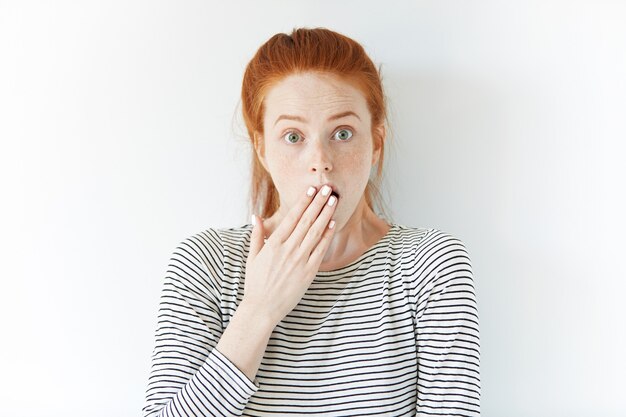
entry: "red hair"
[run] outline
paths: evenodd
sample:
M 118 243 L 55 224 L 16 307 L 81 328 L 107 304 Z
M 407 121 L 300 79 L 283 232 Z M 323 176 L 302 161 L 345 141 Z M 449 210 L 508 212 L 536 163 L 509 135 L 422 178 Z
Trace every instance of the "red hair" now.
M 350 38 L 336 32 L 323 28 L 294 28 L 291 34 L 279 33 L 273 36 L 261 46 L 246 67 L 243 79 L 241 96 L 243 117 L 252 145 L 252 173 L 251 204 L 254 213 L 263 218 L 271 217 L 279 207 L 279 195 L 268 172 L 263 167 L 255 151 L 259 137 L 263 135 L 264 129 L 263 123 L 265 109 L 264 100 L 269 90 L 280 81 L 290 75 L 305 72 L 317 72 L 333 75 L 359 89 L 364 94 L 371 117 L 371 132 L 374 144 L 379 143 L 380 153 L 375 176 L 369 180 L 365 190 L 366 203 L 375 212 L 374 203 L 385 213 L 380 192 L 384 151 L 384 135 L 376 128 L 387 123 L 386 101 L 379 72 L 360 44 Z

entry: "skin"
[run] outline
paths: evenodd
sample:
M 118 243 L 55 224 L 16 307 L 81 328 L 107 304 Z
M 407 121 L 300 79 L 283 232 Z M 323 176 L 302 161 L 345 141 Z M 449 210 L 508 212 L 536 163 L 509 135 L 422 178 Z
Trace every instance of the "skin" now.
M 289 76 L 271 88 L 265 98 L 264 132 L 257 144 L 256 151 L 262 164 L 271 176 L 280 196 L 280 207 L 276 213 L 263 221 L 266 236 L 270 236 L 305 191 L 312 185 L 318 190 L 329 181 L 334 184 L 339 197 L 333 218 L 336 222 L 334 235 L 320 266 L 319 271 L 333 270 L 348 264 L 357 259 L 388 232 L 390 225 L 374 213 L 366 204 L 364 191 L 372 168 L 380 157 L 380 148 L 371 136 L 371 118 L 365 98 L 359 89 L 330 74 L 305 73 Z M 329 117 L 346 111 L 353 111 L 359 117 L 349 116 L 328 122 Z M 280 115 L 298 115 L 306 121 L 286 120 L 276 121 Z M 378 126 L 379 133 L 384 137 L 384 126 Z M 296 141 L 291 144 L 288 139 Z
M 225 356 L 252 381 L 257 373 L 273 329 L 299 302 L 319 271 L 335 269 L 354 261 L 388 232 L 390 225 L 376 216 L 366 204 L 364 192 L 371 167 L 378 161 L 380 151 L 371 138 L 370 118 L 365 99 L 357 89 L 331 76 L 304 74 L 286 78 L 270 90 L 266 100 L 265 132 L 256 150 L 262 163 L 271 176 L 280 194 L 280 208 L 272 217 L 264 220 L 254 217 L 256 223 L 252 230 L 246 268 L 244 296 L 215 348 Z M 326 182 L 332 182 L 340 197 L 333 207 L 328 204 L 332 197 L 318 192 Z M 282 121 L 274 125 L 277 117 L 283 114 L 296 115 L 306 118 L 306 122 Z M 330 122 L 327 117 L 349 110 L 354 111 L 357 115 Z M 294 143 L 287 143 L 288 131 L 294 131 Z M 306 192 L 312 185 L 318 191 L 309 197 Z M 328 228 L 333 217 L 336 227 Z M 263 236 L 269 236 L 266 243 Z

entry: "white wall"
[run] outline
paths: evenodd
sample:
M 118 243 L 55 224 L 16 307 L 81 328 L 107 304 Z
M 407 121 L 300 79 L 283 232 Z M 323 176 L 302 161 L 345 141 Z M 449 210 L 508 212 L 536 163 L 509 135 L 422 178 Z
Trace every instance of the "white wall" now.
M 160 286 L 172 250 L 181 239 L 207 228 L 247 224 L 248 151 L 238 100 L 244 67 L 258 47 L 273 34 L 301 26 L 325 26 L 360 41 L 383 70 L 394 130 L 387 161 L 386 193 L 395 222 L 416 226 L 441 228 L 464 239 L 473 260 L 481 326 L 482 406 L 484 416 L 625 416 L 626 333 L 624 253 L 625 247 L 624 157 L 626 134 L 626 3 L 595 1 L 399 1 L 289 2 L 127 1 L 0 1 L 0 173 L 1 189 L 0 416 L 140 416 L 151 354 Z

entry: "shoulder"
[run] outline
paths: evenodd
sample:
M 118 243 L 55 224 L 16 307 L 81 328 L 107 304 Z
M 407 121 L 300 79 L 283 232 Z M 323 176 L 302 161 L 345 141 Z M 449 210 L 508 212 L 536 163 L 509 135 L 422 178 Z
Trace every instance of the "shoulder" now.
M 403 272 L 411 287 L 419 287 L 433 283 L 437 280 L 444 280 L 453 276 L 463 276 L 472 281 L 473 274 L 470 258 L 465 243 L 454 234 L 440 229 L 434 228 L 415 227 L 399 225 L 395 238 L 397 247 L 401 248 Z
M 395 234 L 395 239 L 404 243 L 406 247 L 411 249 L 415 252 L 429 250 L 435 247 L 448 246 L 454 246 L 465 251 L 465 243 L 457 236 L 449 232 L 439 229 L 434 228 L 418 227 L 395 224 L 397 231 Z
M 221 270 L 224 262 L 224 258 L 230 258 L 234 254 L 244 255 L 248 249 L 252 226 L 253 225 L 247 224 L 242 226 L 232 227 L 211 227 L 188 236 L 181 240 L 176 246 L 174 250 L 173 257 L 183 257 L 187 259 L 188 263 L 192 263 L 204 269 L 209 269 L 211 273 L 216 273 Z
M 472 265 L 464 241 L 454 234 L 437 228 L 421 228 L 405 226 L 401 226 L 401 233 L 403 237 L 405 249 L 403 251 L 403 277 L 408 289 L 410 298 L 418 310 L 418 306 L 425 307 L 424 301 L 447 292 L 464 292 L 473 294 L 474 290 Z
M 195 233 L 184 238 L 176 245 L 174 252 L 183 253 L 191 253 L 197 255 L 205 255 L 208 253 L 216 254 L 223 253 L 225 246 L 239 245 L 248 241 L 250 236 L 251 229 L 251 225 L 245 225 L 236 227 L 223 227 L 219 228 L 215 227 L 211 227 Z
M 238 227 L 223 228 L 211 227 L 187 236 L 178 242 L 173 249 L 168 268 L 168 276 L 180 286 L 188 288 L 202 288 L 203 292 L 212 289 L 218 293 L 222 285 L 224 266 L 231 258 L 230 254 L 234 252 L 244 252 L 236 248 L 245 248 L 249 239 L 251 224 Z
M 437 247 L 446 246 L 454 246 L 465 251 L 465 245 L 461 239 L 451 233 L 436 228 L 418 227 L 399 224 L 393 224 L 395 231 L 392 237 L 392 241 L 397 245 L 402 245 L 406 250 L 415 254 L 419 252 L 427 251 Z

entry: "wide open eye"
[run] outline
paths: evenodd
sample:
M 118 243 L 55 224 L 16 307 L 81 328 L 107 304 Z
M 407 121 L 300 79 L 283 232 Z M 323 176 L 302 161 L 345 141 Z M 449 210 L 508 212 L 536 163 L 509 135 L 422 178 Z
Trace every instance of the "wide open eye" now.
M 338 138 L 338 141 L 346 141 L 352 137 L 353 135 L 352 131 L 349 129 L 344 129 L 341 129 L 336 132 L 335 137 Z
M 294 131 L 290 131 L 285 134 L 284 138 L 287 142 L 292 143 L 297 143 L 300 138 L 300 134 Z

